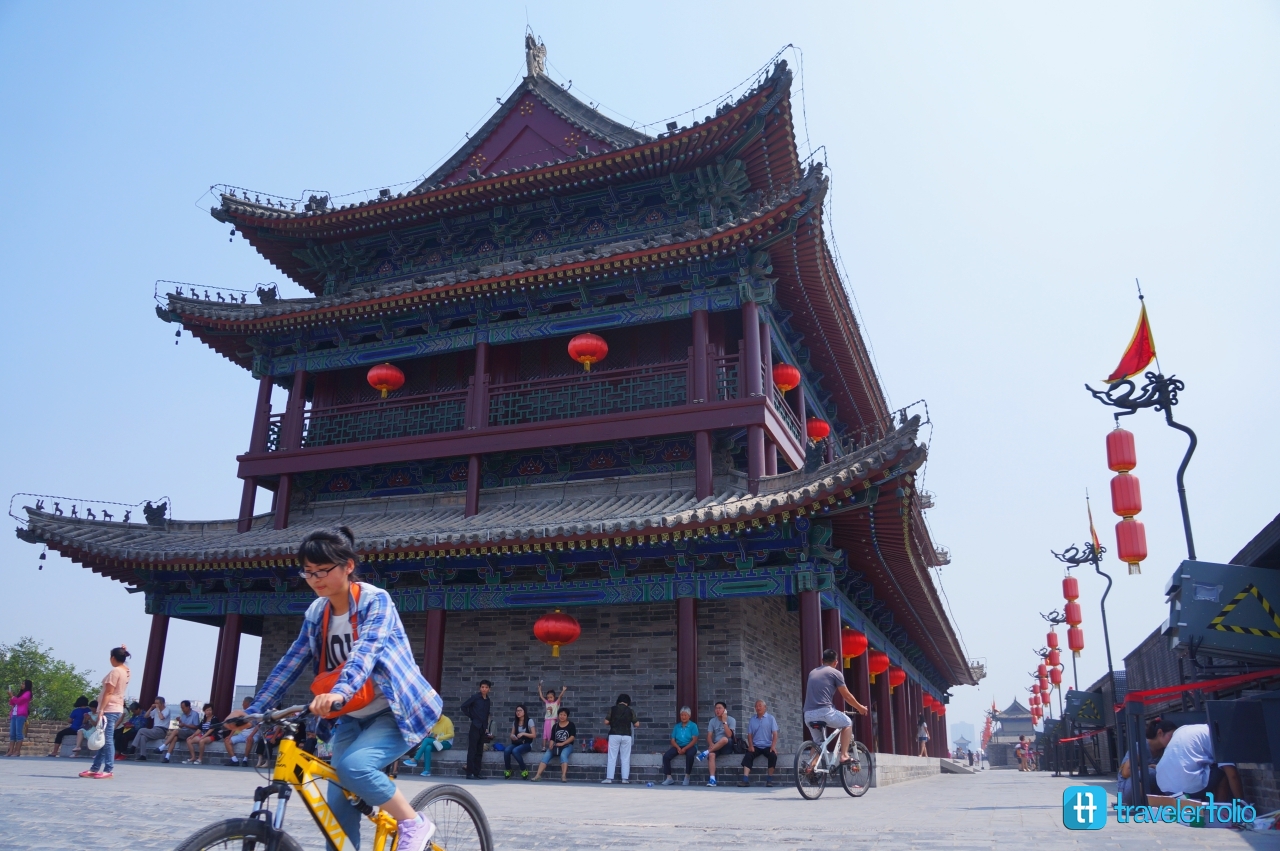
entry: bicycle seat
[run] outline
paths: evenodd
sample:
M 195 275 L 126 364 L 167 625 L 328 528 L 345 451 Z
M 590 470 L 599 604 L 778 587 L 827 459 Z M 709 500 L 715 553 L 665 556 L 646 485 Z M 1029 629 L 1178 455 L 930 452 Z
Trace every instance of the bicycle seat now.
M 817 730 L 821 730 L 825 729 L 827 725 L 823 722 L 810 722 L 807 726 L 812 729 Z

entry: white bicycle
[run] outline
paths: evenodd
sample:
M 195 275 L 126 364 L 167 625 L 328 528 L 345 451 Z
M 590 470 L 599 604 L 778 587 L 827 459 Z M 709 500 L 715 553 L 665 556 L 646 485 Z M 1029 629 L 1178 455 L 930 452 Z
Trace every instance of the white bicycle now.
M 837 774 L 844 790 L 852 797 L 862 797 L 874 782 L 874 757 L 866 746 L 855 740 L 850 745 L 850 762 L 839 765 L 839 728 L 830 728 L 821 744 L 810 739 L 804 742 L 797 751 L 795 758 L 795 775 L 797 789 L 805 799 L 814 800 L 821 796 L 832 774 Z M 823 722 L 813 722 L 805 725 L 819 736 L 829 729 Z M 856 713 L 845 712 L 852 718 Z

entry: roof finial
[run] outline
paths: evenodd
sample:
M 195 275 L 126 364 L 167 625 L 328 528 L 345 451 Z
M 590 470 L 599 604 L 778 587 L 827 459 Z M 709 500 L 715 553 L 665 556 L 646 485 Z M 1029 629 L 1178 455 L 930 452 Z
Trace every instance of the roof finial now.
M 532 33 L 527 33 L 525 40 L 526 61 L 528 77 L 545 76 L 546 72 L 546 59 L 547 49 L 541 41 L 536 39 Z

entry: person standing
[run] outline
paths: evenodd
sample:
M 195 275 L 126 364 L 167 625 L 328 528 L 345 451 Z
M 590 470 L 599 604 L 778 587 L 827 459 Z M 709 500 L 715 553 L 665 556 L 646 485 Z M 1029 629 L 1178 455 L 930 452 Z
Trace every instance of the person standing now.
M 8 689 L 10 710 L 9 736 L 10 740 L 7 756 L 14 757 L 20 757 L 33 693 L 33 685 L 30 679 L 24 680 L 16 696 L 11 685 Z
M 616 703 L 603 722 L 609 727 L 606 777 L 601 782 L 607 784 L 612 783 L 619 756 L 621 756 L 621 782 L 629 785 L 630 760 L 633 742 L 633 730 L 639 727 L 640 723 L 634 709 L 630 707 L 631 699 L 629 694 L 624 693 L 619 695 Z
M 679 710 L 679 722 L 674 725 L 671 736 L 671 746 L 662 757 L 663 770 L 665 778 L 661 785 L 673 785 L 672 762 L 677 756 L 684 756 L 686 770 L 682 785 L 688 786 L 694 763 L 699 730 L 696 724 L 691 721 L 691 710 L 687 705 Z
M 758 699 L 755 704 L 755 716 L 749 721 L 747 742 L 749 749 L 742 762 L 743 778 L 737 785 L 745 787 L 750 785 L 750 774 L 756 758 L 766 758 L 768 774 L 766 786 L 774 786 L 773 779 L 778 757 L 777 752 L 778 726 L 776 720 L 767 710 L 766 702 Z
M 562 685 L 558 696 L 554 689 L 549 689 L 544 693 L 542 689 L 542 682 L 540 679 L 538 687 L 539 696 L 544 704 L 544 720 L 542 734 L 544 752 L 549 746 L 552 728 L 557 722 L 558 715 L 567 687 Z
M 479 691 L 467 699 L 460 707 L 463 714 L 467 716 L 471 723 L 468 732 L 468 746 L 465 776 L 469 779 L 480 779 L 482 764 L 483 749 L 491 715 L 491 700 L 489 696 L 492 685 L 486 678 L 480 682 Z
M 919 751 L 918 756 L 923 757 L 928 757 L 927 748 L 930 737 L 927 719 L 921 714 L 918 721 L 918 730 L 917 737 L 919 744 Z
M 524 704 L 516 705 L 512 726 L 509 732 L 509 743 L 504 754 L 504 778 L 509 779 L 512 774 L 512 759 L 518 764 L 522 779 L 528 780 L 529 774 L 523 756 L 531 750 L 537 734 Z
M 110 652 L 111 670 L 104 676 L 98 702 L 105 736 L 104 745 L 99 749 L 89 770 L 79 773 L 80 777 L 95 779 L 109 779 L 113 777 L 114 761 L 116 744 L 114 738 L 115 727 L 124 709 L 124 696 L 130 677 L 130 670 L 125 662 L 131 655 L 123 644 Z

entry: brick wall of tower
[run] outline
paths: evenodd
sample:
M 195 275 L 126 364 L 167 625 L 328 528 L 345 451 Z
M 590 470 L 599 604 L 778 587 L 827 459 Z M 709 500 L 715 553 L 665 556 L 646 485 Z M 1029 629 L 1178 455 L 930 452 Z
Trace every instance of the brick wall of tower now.
M 537 691 L 539 679 L 547 686 L 569 685 L 568 706 L 582 738 L 608 735 L 602 719 L 620 692 L 630 694 L 642 725 L 637 734 L 636 753 L 664 751 L 675 716 L 675 604 L 567 608 L 582 626 L 582 637 L 556 657 L 531 634 L 539 610 L 451 612 L 447 616 L 443 682 L 436 684 L 445 700 L 445 710 L 465 737 L 466 724 L 458 708 L 484 678 L 494 682 L 495 733 L 499 722 L 506 725 L 516 703 L 525 703 L 541 730 L 542 711 Z M 790 752 L 800 740 L 800 685 L 798 619 L 781 598 L 754 598 L 741 600 L 704 602 L 699 604 L 699 725 L 704 732 L 715 700 L 724 700 L 744 731 L 757 697 L 764 699 L 780 724 L 780 746 Z M 299 633 L 300 616 L 264 618 L 259 685 Z M 425 613 L 408 613 L 401 615 L 416 659 L 422 660 Z M 304 702 L 310 697 L 308 676 L 303 676 L 291 690 L 284 703 Z

